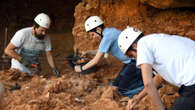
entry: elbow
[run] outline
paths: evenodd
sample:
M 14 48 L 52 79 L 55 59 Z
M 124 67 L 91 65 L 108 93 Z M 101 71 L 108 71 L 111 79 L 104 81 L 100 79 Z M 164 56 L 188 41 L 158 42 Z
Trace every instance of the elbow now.
M 8 55 L 6 56 L 11 56 L 11 52 L 12 53 L 10 49 L 6 48 L 4 50 L 4 54 Z
M 9 50 L 6 48 L 5 47 L 4 52 L 7 56 L 9 54 Z

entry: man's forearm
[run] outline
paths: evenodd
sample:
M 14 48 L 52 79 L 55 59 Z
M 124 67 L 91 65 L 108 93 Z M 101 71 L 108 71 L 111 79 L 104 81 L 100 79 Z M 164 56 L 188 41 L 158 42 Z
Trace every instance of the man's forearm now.
M 89 50 L 88 53 L 91 54 L 96 54 L 97 52 L 97 50 Z
M 92 67 L 96 65 L 96 64 L 99 62 L 94 59 L 91 60 L 81 68 L 84 70 L 88 70 L 87 69 Z
M 163 103 L 161 101 L 160 97 L 156 88 L 156 86 L 155 82 L 152 77 L 152 66 L 149 64 L 144 63 L 146 64 L 141 64 L 142 75 L 143 79 L 144 85 L 145 88 L 147 93 L 152 100 L 153 103 L 157 106 L 158 110 L 163 110 L 165 109 Z
M 4 51 L 6 55 L 7 55 L 11 58 L 13 58 L 19 61 L 21 61 L 22 57 L 16 52 L 13 50 L 8 50 L 4 49 L 6 50 Z
M 98 52 L 94 58 L 81 68 L 84 70 L 85 70 L 94 66 L 100 61 L 104 54 L 105 53 Z
M 22 58 L 15 50 L 15 49 L 19 48 L 17 47 L 11 43 L 10 42 L 6 48 L 5 47 L 4 53 L 8 55 L 8 56 L 17 60 L 20 61 L 22 60 Z
M 55 66 L 52 54 L 50 53 L 52 52 L 46 52 L 47 59 L 49 64 L 51 68 L 54 68 Z
M 153 80 L 155 84 L 156 88 L 160 88 L 158 87 L 160 86 L 163 81 L 164 83 L 164 79 L 162 79 L 162 77 L 158 74 L 154 76 Z M 140 100 L 147 95 L 147 93 L 145 89 L 145 87 L 136 97 L 137 100 Z
M 157 106 L 158 110 L 164 110 L 165 109 L 163 103 L 162 104 L 159 94 L 158 96 L 158 92 L 154 84 L 150 84 L 152 85 L 146 85 L 147 87 L 146 86 L 147 90 L 147 93 L 152 100 L 153 103 Z

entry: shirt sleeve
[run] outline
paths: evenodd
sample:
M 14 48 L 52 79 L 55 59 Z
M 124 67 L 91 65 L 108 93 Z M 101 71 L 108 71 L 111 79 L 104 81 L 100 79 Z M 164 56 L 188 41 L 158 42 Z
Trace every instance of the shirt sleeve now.
M 140 67 L 140 65 L 145 63 L 150 64 L 152 65 L 154 61 L 153 51 L 152 50 L 152 46 L 150 45 L 148 45 L 148 43 L 141 39 L 140 40 L 137 45 L 137 67 Z
M 109 52 L 112 45 L 112 40 L 107 38 L 109 38 L 109 36 L 105 35 L 101 41 L 100 45 L 99 46 L 98 52 L 107 53 Z
M 45 51 L 51 51 L 52 50 L 51 47 L 51 41 L 49 37 L 47 36 L 45 43 Z
M 10 42 L 11 42 L 14 46 L 19 47 L 24 43 L 24 39 L 25 39 L 24 33 L 23 33 L 20 31 L 18 31 L 18 33 L 17 31 L 13 37 Z

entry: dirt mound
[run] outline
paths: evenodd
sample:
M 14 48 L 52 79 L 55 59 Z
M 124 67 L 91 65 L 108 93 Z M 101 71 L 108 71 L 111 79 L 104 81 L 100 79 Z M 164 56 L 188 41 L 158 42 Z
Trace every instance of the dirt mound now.
M 5 77 L 12 77 L 13 74 L 22 74 L 15 70 L 1 71 L 0 74 L 1 80 L 6 88 L 5 91 L 4 98 L 2 102 L 3 110 L 61 110 L 92 110 L 90 109 L 97 110 L 112 110 L 110 109 L 119 110 L 123 110 L 127 104 L 127 98 L 118 94 L 117 89 L 106 84 L 102 82 L 98 82 L 99 79 L 96 78 L 96 74 L 93 74 L 85 76 L 78 77 L 78 73 L 72 72 L 71 68 L 67 68 L 63 73 L 62 77 L 58 78 L 53 76 L 49 78 L 45 78 L 41 75 L 36 75 L 32 77 L 18 77 L 17 80 L 9 78 L 5 80 Z M 160 95 L 164 103 L 169 107 L 177 96 L 175 87 L 165 84 L 159 89 Z M 149 100 L 146 96 L 139 104 L 135 106 L 135 110 L 154 110 L 151 105 Z M 9 88 L 13 86 L 17 82 L 21 87 L 20 89 L 11 91 Z
M 87 110 L 89 105 L 89 108 L 94 107 L 94 103 L 98 103 L 95 101 L 99 100 L 102 100 L 101 96 L 104 99 L 109 98 L 110 100 L 106 102 L 108 103 L 112 103 L 110 104 L 111 106 L 114 101 L 116 104 L 116 101 L 106 95 L 106 94 L 110 95 L 115 94 L 111 92 L 115 92 L 116 95 L 116 91 L 117 90 L 113 89 L 110 90 L 108 86 L 102 85 L 104 83 L 97 83 L 98 79 L 94 78 L 90 78 L 89 76 L 84 76 L 78 77 L 78 73 L 73 72 L 71 68 L 67 68 L 67 69 L 63 71 L 63 75 L 59 78 L 57 78 L 53 76 L 49 78 L 45 78 L 41 75 L 36 75 L 32 77 L 22 77 L 20 73 L 16 70 L 1 71 L 0 76 L 3 83 L 5 87 L 6 88 L 2 105 L 4 110 L 22 110 L 20 109 L 27 110 L 79 110 L 83 107 L 83 110 Z M 21 88 L 17 90 L 10 91 L 10 88 L 16 84 L 14 83 L 20 84 Z M 108 88 L 109 92 L 105 92 L 103 91 L 107 91 Z M 17 77 L 12 77 L 14 76 L 19 76 Z M 87 108 L 84 107 L 87 106 Z

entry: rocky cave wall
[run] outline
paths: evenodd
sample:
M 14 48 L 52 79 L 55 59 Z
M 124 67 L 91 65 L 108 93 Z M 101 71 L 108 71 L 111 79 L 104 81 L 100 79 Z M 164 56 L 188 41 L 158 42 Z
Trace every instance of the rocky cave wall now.
M 93 49 L 98 47 L 99 41 L 92 41 L 88 34 L 85 32 L 84 25 L 85 20 L 90 16 L 95 15 L 100 16 L 105 23 L 105 27 L 114 27 L 123 30 L 127 25 L 132 26 L 141 30 L 146 34 L 157 33 L 161 33 L 174 34 L 189 37 L 195 40 L 195 8 L 192 7 L 195 5 L 192 0 L 185 2 L 181 0 L 125 0 L 103 0 L 105 1 L 99 0 L 84 0 L 76 6 L 74 15 L 75 19 L 74 27 L 72 32 L 75 40 L 75 48 L 78 48 L 82 50 Z M 180 8 L 173 8 L 178 7 Z

